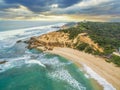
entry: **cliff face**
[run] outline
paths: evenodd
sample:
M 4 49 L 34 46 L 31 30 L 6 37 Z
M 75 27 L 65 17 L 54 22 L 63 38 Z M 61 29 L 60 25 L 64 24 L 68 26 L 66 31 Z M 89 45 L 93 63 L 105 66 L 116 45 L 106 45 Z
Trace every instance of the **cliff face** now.
M 51 50 L 55 47 L 72 47 L 72 40 L 69 39 L 69 35 L 67 33 L 57 32 L 53 32 L 51 33 L 45 34 L 38 37 L 32 37 L 29 41 L 29 46 L 27 47 L 32 48 L 36 48 L 44 50 L 48 50 L 46 49 Z
M 98 51 L 103 52 L 103 49 L 98 46 L 98 44 L 94 43 L 95 42 L 91 40 L 87 34 L 88 33 L 82 33 L 78 35 L 78 36 L 73 39 L 71 39 L 70 40 L 69 35 L 68 33 L 60 32 L 50 32 L 52 33 L 45 34 L 38 37 L 33 37 L 29 40 L 29 44 L 28 48 L 35 48 L 43 50 L 51 50 L 55 47 L 65 47 L 76 48 L 82 41 L 82 43 L 86 43 L 95 50 Z
M 89 44 L 90 48 L 91 47 L 96 51 L 103 52 L 103 48 L 101 48 L 97 43 L 93 43 L 95 42 L 86 34 L 88 33 L 82 33 L 80 34 L 73 40 L 77 42 L 74 43 L 81 42 L 83 42 Z

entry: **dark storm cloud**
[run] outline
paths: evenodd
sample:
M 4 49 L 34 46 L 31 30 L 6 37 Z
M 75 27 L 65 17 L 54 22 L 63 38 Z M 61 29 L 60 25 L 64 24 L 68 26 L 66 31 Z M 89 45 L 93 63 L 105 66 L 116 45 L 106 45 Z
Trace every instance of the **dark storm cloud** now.
M 31 11 L 35 12 L 39 12 L 44 11 L 42 12 L 50 10 L 50 6 L 53 4 L 58 4 L 59 6 L 59 8 L 65 8 L 73 5 L 81 1 L 82 0 L 3 0 L 6 2 L 4 3 L 11 4 L 19 4 L 25 6 L 31 10 Z
M 116 2 L 114 1 L 110 3 L 104 4 L 99 6 L 93 7 L 95 8 L 90 8 L 87 10 L 85 10 L 90 12 L 88 13 L 93 13 L 97 15 L 120 15 L 120 0 L 119 2 L 116 0 Z
M 120 14 L 120 1 L 118 0 L 113 0 L 112 2 L 104 3 L 94 6 L 86 7 L 88 8 L 77 7 L 73 7 L 71 6 L 75 6 L 74 5 L 84 1 L 85 3 L 85 1 L 83 0 L 4 0 L 4 4 L 2 3 L 0 3 L 0 8 L 1 10 L 11 8 L 18 8 L 20 4 L 21 5 L 22 5 L 26 7 L 30 10 L 36 13 L 44 12 L 48 11 L 52 13 L 53 14 L 82 14 L 80 13 L 85 14 L 92 14 L 96 15 L 100 14 L 98 15 L 105 14 Z M 58 4 L 58 7 L 62 9 L 60 10 L 56 9 L 55 12 L 53 9 L 52 11 L 50 6 L 54 4 Z M 68 7 L 72 7 L 72 8 L 68 9 L 65 8 L 70 8 Z M 86 0 L 86 2 L 89 1 L 91 0 L 87 0 Z M 90 1 L 92 2 L 93 0 Z M 103 1 L 105 0 L 101 0 Z
M 4 10 L 5 9 L 12 8 L 10 7 L 14 8 L 18 8 L 20 6 L 16 4 L 8 4 L 4 2 L 1 0 L 0 3 L 0 11 Z
M 112 1 L 104 3 L 99 4 L 94 6 L 85 7 L 83 8 L 79 6 L 73 6 L 73 7 L 62 10 L 58 11 L 60 12 L 53 11 L 52 13 L 59 14 L 82 14 L 97 15 L 120 15 L 120 1 L 118 0 L 114 1 Z

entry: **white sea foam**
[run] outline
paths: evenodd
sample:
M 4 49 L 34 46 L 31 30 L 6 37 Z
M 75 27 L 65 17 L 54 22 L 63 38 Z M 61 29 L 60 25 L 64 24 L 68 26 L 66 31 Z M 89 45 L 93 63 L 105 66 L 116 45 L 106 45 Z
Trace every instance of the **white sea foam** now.
M 58 30 L 60 28 L 52 28 L 52 26 L 61 26 L 65 24 L 66 23 L 61 23 L 57 24 L 51 25 L 36 27 L 26 28 L 14 30 L 12 30 L 0 32 L 0 44 L 1 42 L 0 47 L 1 51 L 3 49 L 4 51 L 4 48 L 11 47 L 15 44 L 17 40 L 20 40 L 28 38 L 33 36 L 45 34 L 46 32 L 50 32 Z M 26 53 L 27 55 L 26 56 L 14 58 L 8 58 L 4 60 L 6 60 L 10 61 L 4 64 L 0 65 L 0 70 L 1 68 L 0 72 L 7 70 L 11 68 L 20 66 L 22 63 L 22 65 L 25 64 L 25 61 L 30 59 L 30 55 L 27 54 L 31 54 L 32 53 Z M 31 63 L 32 65 L 32 63 L 41 65 L 41 66 L 45 67 L 45 65 L 44 65 L 39 61 L 35 61 L 31 60 L 33 61 L 28 61 L 29 65 Z
M 26 54 L 26 56 L 15 58 L 8 59 L 8 62 L 4 63 L 5 64 L 0 64 L 0 70 L 1 68 L 0 72 L 2 72 L 15 67 L 15 68 L 18 67 L 16 68 L 23 66 L 21 65 L 30 64 L 37 64 L 45 68 L 46 66 L 39 61 L 37 60 L 31 60 L 29 55 L 28 57 Z
M 14 67 L 11 63 L 7 62 L 3 65 L 0 65 L 0 70 L 1 68 L 0 72 L 3 72 Z
M 86 90 L 86 88 L 80 83 L 70 75 L 70 73 L 64 68 L 67 64 L 68 65 L 72 64 L 72 62 L 60 62 L 58 57 L 54 57 L 54 58 L 49 59 L 43 58 L 45 59 L 41 59 L 41 63 L 42 62 L 47 65 L 50 65 L 51 66 L 53 71 L 48 73 L 48 76 L 53 79 L 63 81 L 67 83 L 72 87 L 75 89 L 80 90 Z M 68 90 L 70 90 L 69 88 Z
M 3 72 L 14 67 L 13 67 L 20 66 L 20 64 L 18 65 L 18 63 L 14 61 L 11 62 L 6 62 L 5 64 L 2 64 L 0 65 L 0 68 L 1 69 L 0 72 Z M 16 64 L 15 64 L 16 63 Z M 16 64 L 17 64 L 17 65 Z
M 46 66 L 39 61 L 37 60 L 26 60 L 26 63 L 29 64 L 37 64 L 45 68 Z
M 8 39 L 9 38 L 13 38 L 14 36 L 18 36 L 22 35 L 31 34 L 35 32 L 37 32 L 35 31 L 40 32 L 41 29 L 42 30 L 46 29 L 46 32 L 43 31 L 44 33 L 52 31 L 53 31 L 57 30 L 54 28 L 53 30 L 52 26 L 56 25 L 61 26 L 65 24 L 66 23 L 61 23 L 57 24 L 51 25 L 36 27 L 26 28 L 14 30 L 12 30 L 0 32 L 0 40 Z M 39 31 L 38 31 L 36 30 L 40 30 Z M 32 30 L 33 30 L 33 31 L 32 32 Z M 41 32 L 41 33 L 42 33 L 43 32 Z
M 83 63 L 84 70 L 88 73 L 90 77 L 95 79 L 95 81 L 96 79 L 98 83 L 103 86 L 104 90 L 116 90 L 114 87 L 103 78 L 100 76 L 90 68 L 86 65 L 84 64 Z
M 52 28 L 52 26 L 61 26 L 65 24 L 66 23 L 60 23 L 58 24 L 51 25 L 36 27 L 26 28 L 14 30 L 12 30 L 0 32 L 0 41 L 1 45 L 0 43 L 0 49 L 8 47 L 11 47 L 17 42 L 15 41 L 22 40 L 35 36 L 38 36 L 46 33 L 59 30 L 59 28 Z
M 82 86 L 79 82 L 72 77 L 67 70 L 63 69 L 59 69 L 61 70 L 57 70 L 54 72 L 50 73 L 50 77 L 54 78 L 52 79 L 62 80 L 66 82 L 74 88 L 78 90 L 86 90 L 86 88 Z
M 87 78 L 89 78 L 91 77 L 87 74 L 83 75 Z
M 59 68 L 72 64 L 72 62 L 66 62 L 68 63 L 60 62 L 58 57 L 54 57 L 50 59 L 47 59 L 43 57 L 46 56 L 42 54 L 42 56 L 38 58 L 43 58 L 39 60 L 43 63 L 43 64 L 52 66 L 54 68 Z M 39 54 L 39 56 L 40 56 L 40 55 Z
M 42 58 L 44 59 L 39 60 L 45 64 L 55 66 L 59 64 L 60 64 L 60 63 L 57 57 L 53 57 L 52 59 L 48 59 L 44 58 L 45 57 L 43 56 L 42 56 L 39 58 L 44 57 Z
M 5 64 L 0 64 L 0 70 L 1 68 L 0 72 L 2 72 L 15 67 L 21 67 L 24 63 L 25 65 L 25 60 L 31 59 L 29 58 L 31 57 L 27 55 L 22 57 L 13 58 L 5 59 L 9 62 L 3 63 Z

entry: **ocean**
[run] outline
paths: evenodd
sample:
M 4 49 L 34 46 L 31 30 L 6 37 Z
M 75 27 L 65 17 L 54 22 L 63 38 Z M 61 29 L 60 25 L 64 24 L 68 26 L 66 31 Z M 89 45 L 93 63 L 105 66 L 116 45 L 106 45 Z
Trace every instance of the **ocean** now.
M 65 58 L 54 54 L 46 53 L 34 49 L 30 50 L 26 48 L 28 44 L 22 43 L 24 42 L 16 43 L 19 40 L 27 40 L 31 37 L 33 36 L 37 36 L 50 32 L 55 31 L 60 29 L 58 28 L 53 28 L 53 26 L 61 26 L 65 24 L 65 22 L 50 22 L 30 21 L 0 21 L 0 61 L 9 61 L 3 64 L 0 64 L 0 90 L 97 90 L 91 81 L 82 70 L 82 69 L 76 66 L 72 61 L 68 60 Z

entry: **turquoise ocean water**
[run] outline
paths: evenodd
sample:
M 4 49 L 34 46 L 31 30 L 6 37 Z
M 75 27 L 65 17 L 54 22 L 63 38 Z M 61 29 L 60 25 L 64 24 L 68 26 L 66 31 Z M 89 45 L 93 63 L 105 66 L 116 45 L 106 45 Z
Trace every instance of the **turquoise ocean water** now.
M 52 26 L 61 26 L 65 24 L 66 23 L 56 22 L 48 22 L 22 21 L 0 21 L 0 61 L 7 60 L 8 62 L 4 64 L 0 64 L 0 90 L 95 90 L 89 79 L 85 75 L 81 70 L 80 68 L 79 68 L 72 62 L 60 56 L 47 53 L 44 53 L 40 51 L 34 50 L 36 49 L 29 50 L 26 48 L 26 44 L 22 42 L 20 43 L 16 43 L 16 41 L 21 40 L 26 40 L 33 36 L 37 36 L 46 33 L 58 30 L 60 28 L 52 28 Z

